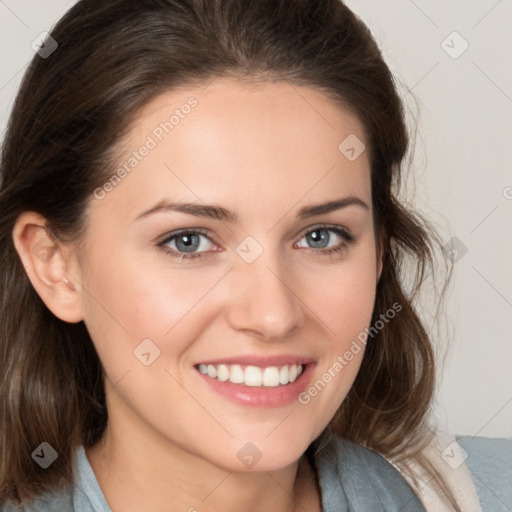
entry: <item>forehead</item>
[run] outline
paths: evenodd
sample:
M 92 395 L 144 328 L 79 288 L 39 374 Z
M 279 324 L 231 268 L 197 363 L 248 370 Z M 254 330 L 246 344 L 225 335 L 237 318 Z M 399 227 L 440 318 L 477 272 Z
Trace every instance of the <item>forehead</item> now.
M 258 137 L 251 146 L 256 150 L 256 142 L 266 142 L 265 149 L 275 149 L 286 155 L 287 147 L 276 148 L 284 139 L 297 142 L 290 147 L 297 153 L 307 152 L 315 146 L 334 149 L 336 157 L 340 139 L 351 134 L 357 135 L 361 141 L 365 138 L 363 126 L 354 114 L 320 90 L 283 81 L 241 81 L 228 77 L 216 79 L 206 85 L 169 90 L 150 101 L 139 113 L 132 124 L 133 128 L 128 139 L 133 142 L 145 135 L 152 133 L 157 142 L 172 144 L 172 140 L 183 142 L 183 138 L 190 135 L 187 125 L 193 125 L 195 131 L 202 128 L 204 142 L 213 139 L 217 142 L 244 142 L 244 146 L 250 144 L 249 135 Z M 302 149 L 298 142 L 310 141 L 308 145 Z M 282 136 L 276 140 L 275 135 Z
M 230 208 L 244 207 L 259 215 L 271 206 L 291 207 L 307 195 L 310 200 L 329 198 L 349 193 L 358 195 L 371 203 L 368 154 L 365 150 L 355 159 L 347 158 L 346 145 L 353 145 L 359 153 L 366 143 L 363 126 L 355 116 L 318 90 L 281 81 L 244 83 L 232 78 L 218 78 L 206 86 L 186 87 L 165 92 L 148 103 L 134 119 L 130 133 L 123 142 L 117 168 L 125 167 L 126 175 L 109 195 L 111 201 L 117 200 L 129 210 L 142 209 L 148 202 L 169 197 L 223 203 L 230 201 Z M 254 197 L 260 198 L 259 202 L 249 201 Z

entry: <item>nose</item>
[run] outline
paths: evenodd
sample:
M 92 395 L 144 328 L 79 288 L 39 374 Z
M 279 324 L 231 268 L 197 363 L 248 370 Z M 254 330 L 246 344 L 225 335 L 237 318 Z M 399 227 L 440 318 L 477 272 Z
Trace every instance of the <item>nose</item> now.
M 283 263 L 277 258 L 270 258 L 267 250 L 256 261 L 249 263 L 239 259 L 231 273 L 229 306 L 227 311 L 228 321 L 233 329 L 248 332 L 255 336 L 269 341 L 283 339 L 294 329 L 302 327 L 305 320 L 305 316 L 302 301 L 294 287 L 292 272 L 289 268 L 285 271 Z

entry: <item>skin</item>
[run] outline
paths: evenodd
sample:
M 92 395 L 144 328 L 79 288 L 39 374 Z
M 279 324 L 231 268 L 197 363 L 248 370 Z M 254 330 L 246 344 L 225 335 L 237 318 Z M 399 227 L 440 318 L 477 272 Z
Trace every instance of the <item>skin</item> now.
M 169 91 L 150 102 L 137 117 L 119 155 L 119 166 L 144 143 L 148 135 L 193 95 L 198 104 L 104 199 L 91 198 L 88 211 L 88 230 L 80 245 L 55 241 L 43 230 L 45 219 L 32 211 L 20 215 L 13 232 L 14 242 L 36 291 L 54 314 L 69 323 L 84 320 L 105 369 L 109 421 L 104 441 L 86 453 L 107 500 L 114 511 L 166 510 L 233 511 L 264 511 L 320 510 L 320 492 L 311 469 L 301 457 L 310 443 L 322 432 L 346 396 L 359 370 L 363 350 L 309 403 L 266 408 L 236 404 L 207 387 L 193 366 L 200 361 L 245 354 L 272 355 L 287 353 L 309 356 L 316 364 L 310 383 L 317 381 L 370 323 L 381 266 L 377 255 L 372 215 L 370 170 L 367 152 L 350 162 L 337 148 L 350 133 L 367 143 L 359 120 L 319 91 L 282 82 L 248 83 L 221 77 L 209 85 Z M 136 217 L 164 198 L 223 206 L 240 217 L 236 222 L 197 217 L 180 212 L 162 211 L 135 221 Z M 203 228 L 209 235 L 200 237 L 204 257 L 189 261 L 174 258 L 156 245 L 167 235 L 181 228 Z M 324 203 L 350 195 L 360 198 L 369 208 L 354 205 L 303 220 L 296 218 L 300 207 Z M 357 240 L 349 244 L 332 231 L 326 247 L 316 248 L 306 234 L 322 223 L 347 229 Z M 142 340 L 150 338 L 161 354 L 146 367 L 132 353 Z M 236 253 L 237 246 L 250 235 L 264 250 L 250 265 Z M 236 455 L 249 440 L 263 455 L 252 468 L 245 467 Z M 341 244 L 345 247 L 331 258 L 320 253 Z M 48 256 L 38 259 L 33 248 L 44 247 Z M 176 241 L 166 246 L 177 251 Z

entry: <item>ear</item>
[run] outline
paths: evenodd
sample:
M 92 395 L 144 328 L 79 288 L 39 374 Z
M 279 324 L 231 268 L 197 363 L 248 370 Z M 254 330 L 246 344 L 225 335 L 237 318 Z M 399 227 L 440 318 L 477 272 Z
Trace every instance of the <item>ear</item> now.
M 63 321 L 74 323 L 82 321 L 81 287 L 79 283 L 79 266 L 71 246 L 55 239 L 47 227 L 46 219 L 37 213 L 28 211 L 23 213 L 17 218 L 12 234 L 15 247 L 21 259 L 28 277 L 37 293 L 53 314 Z

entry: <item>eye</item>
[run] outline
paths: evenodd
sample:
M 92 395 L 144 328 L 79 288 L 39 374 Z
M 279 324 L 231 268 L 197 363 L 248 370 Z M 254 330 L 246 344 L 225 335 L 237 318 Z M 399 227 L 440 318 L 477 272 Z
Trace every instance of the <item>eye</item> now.
M 171 234 L 156 245 L 172 256 L 180 259 L 192 259 L 200 257 L 203 257 L 203 252 L 207 252 L 211 250 L 210 244 L 214 245 L 213 243 L 206 234 L 199 230 L 183 230 Z
M 346 229 L 339 227 L 321 225 L 307 231 L 300 240 L 305 239 L 307 244 L 310 246 L 305 248 L 311 250 L 315 253 L 328 256 L 334 256 L 334 254 L 346 249 L 349 244 L 355 241 L 355 237 L 349 233 Z M 332 247 L 328 245 L 333 241 L 338 243 Z M 297 245 L 300 247 L 305 247 L 302 245 Z

